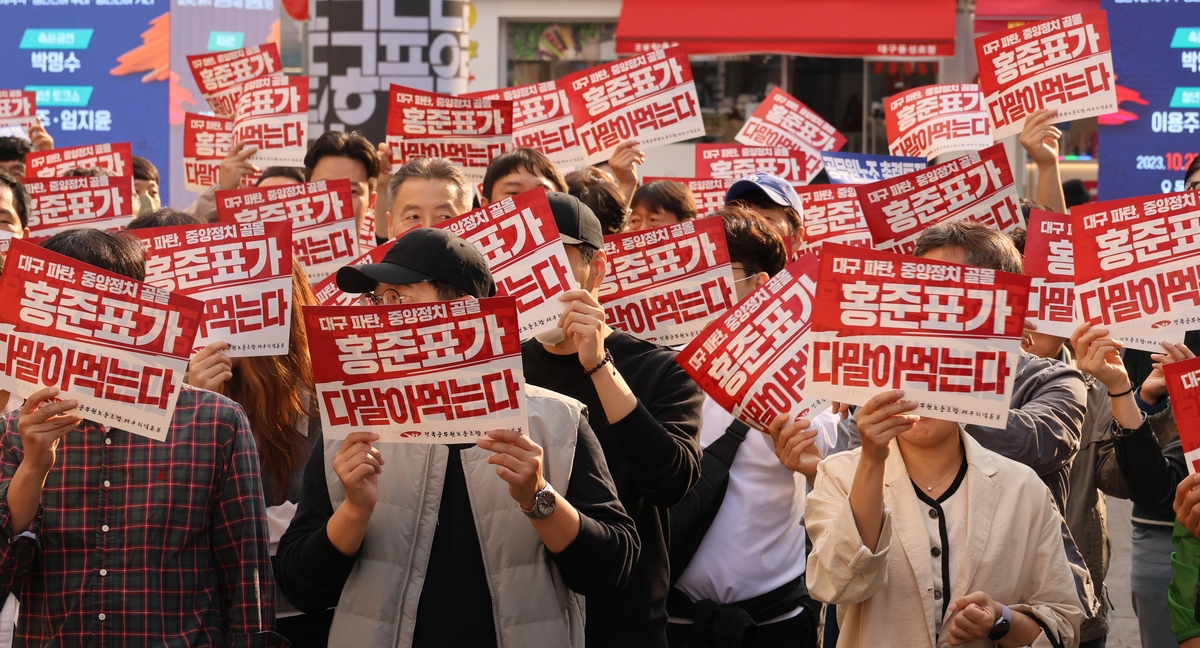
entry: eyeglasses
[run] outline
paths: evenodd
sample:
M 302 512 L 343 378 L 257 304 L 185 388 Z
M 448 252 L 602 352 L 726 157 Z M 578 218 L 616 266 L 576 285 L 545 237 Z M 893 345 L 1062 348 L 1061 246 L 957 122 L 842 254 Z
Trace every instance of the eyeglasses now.
M 738 283 L 750 280 L 758 273 L 754 272 L 748 272 L 744 266 L 731 266 L 731 270 L 735 270 L 740 271 L 747 275 L 741 279 L 735 279 L 735 283 Z
M 393 305 L 402 304 L 418 295 L 436 291 L 435 287 L 426 290 L 403 294 L 395 289 L 387 289 L 381 294 L 369 293 L 365 293 L 364 296 L 372 305 Z

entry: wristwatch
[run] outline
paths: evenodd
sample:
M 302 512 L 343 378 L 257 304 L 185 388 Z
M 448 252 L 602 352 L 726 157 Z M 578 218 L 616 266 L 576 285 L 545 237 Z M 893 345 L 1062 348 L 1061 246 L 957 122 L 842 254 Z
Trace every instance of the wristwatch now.
M 992 641 L 998 641 L 1003 638 L 1009 633 L 1011 626 L 1012 613 L 1010 608 L 1002 604 L 1001 607 L 1001 617 L 996 621 L 986 638 Z
M 534 504 L 532 510 L 528 510 L 519 505 L 522 512 L 528 517 L 532 519 L 538 520 L 546 518 L 555 511 L 557 503 L 557 494 L 551 485 L 547 482 L 544 488 L 535 493 L 534 500 Z

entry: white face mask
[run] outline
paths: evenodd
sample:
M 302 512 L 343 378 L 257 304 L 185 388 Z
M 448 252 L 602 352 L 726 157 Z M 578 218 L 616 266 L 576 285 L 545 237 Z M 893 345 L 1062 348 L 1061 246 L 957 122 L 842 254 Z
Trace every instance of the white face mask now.
M 535 335 L 535 339 L 544 344 L 553 346 L 558 344 L 565 340 L 565 336 L 562 328 L 556 327 Z

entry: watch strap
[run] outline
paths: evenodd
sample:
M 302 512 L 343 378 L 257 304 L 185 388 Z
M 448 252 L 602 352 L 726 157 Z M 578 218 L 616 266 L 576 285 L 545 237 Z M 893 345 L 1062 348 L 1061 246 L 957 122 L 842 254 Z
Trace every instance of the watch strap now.
M 540 500 L 542 500 L 547 492 L 557 498 L 557 494 L 549 482 L 546 482 L 545 486 L 535 493 L 533 507 L 532 509 L 526 509 L 518 503 L 518 505 L 522 513 L 532 519 L 543 519 L 549 516 L 553 512 L 553 508 L 548 512 L 543 513 L 539 505 Z

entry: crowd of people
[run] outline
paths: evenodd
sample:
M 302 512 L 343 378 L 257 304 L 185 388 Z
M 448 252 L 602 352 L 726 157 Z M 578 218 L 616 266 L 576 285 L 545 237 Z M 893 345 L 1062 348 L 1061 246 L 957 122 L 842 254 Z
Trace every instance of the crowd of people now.
M 1200 352 L 1200 337 L 1163 341 L 1161 354 L 1125 350 L 1103 330 L 1082 324 L 1068 340 L 1026 328 L 1007 425 L 992 429 L 915 415 L 903 391 L 882 391 L 858 408 L 838 403 L 828 412 L 753 429 L 709 398 L 675 361 L 676 352 L 608 325 L 598 290 L 611 269 L 603 237 L 703 217 L 723 220 L 738 301 L 785 268 L 803 242 L 803 205 L 787 181 L 759 172 L 733 183 L 721 210 L 702 216 L 686 186 L 670 181 L 638 182 L 645 154 L 627 141 L 607 164 L 563 174 L 538 150 L 518 149 L 494 159 L 478 192 L 459 167 L 441 158 L 415 158 L 389 173 L 388 150 L 355 133 L 329 132 L 314 140 L 302 168 L 256 168 L 253 147 L 233 146 L 215 184 L 186 209 L 161 208 L 154 165 L 135 159 L 138 214 L 129 229 L 215 222 L 216 190 L 237 188 L 253 174 L 259 186 L 348 178 L 357 226 L 389 249 L 379 263 L 343 267 L 336 274 L 338 288 L 376 306 L 494 297 L 497 287 L 482 253 L 461 238 L 431 225 L 528 190 L 544 187 L 578 287 L 562 295 L 559 326 L 522 344 L 528 430 L 494 430 L 474 444 L 399 444 L 365 431 L 336 440 L 323 438 L 310 357 L 301 307 L 317 304 L 302 266 L 293 258 L 291 337 L 286 355 L 233 359 L 225 342 L 210 343 L 192 357 L 167 438 L 161 442 L 86 419 L 53 388 L 0 397 L 8 412 L 0 447 L 0 586 L 10 597 L 0 618 L 0 644 L 20 646 L 432 646 L 681 648 L 863 646 L 1105 646 L 1111 601 L 1104 588 L 1111 555 L 1105 496 L 1133 500 L 1132 600 L 1144 647 L 1200 646 L 1197 590 L 1200 565 L 1200 478 L 1189 476 L 1161 368 Z M 915 256 L 1022 274 L 1024 239 L 960 220 L 926 229 Z M 141 245 L 123 232 L 75 228 L 40 242 L 45 248 L 137 281 L 147 274 Z M 31 197 L 21 183 L 26 153 L 55 146 L 43 129 L 30 139 L 0 138 L 0 230 L 28 238 Z M 1052 112 L 1030 116 L 1020 140 L 1038 167 L 1037 199 L 1022 206 L 1066 213 Z M 1200 189 L 1200 158 L 1187 171 L 1188 190 Z

